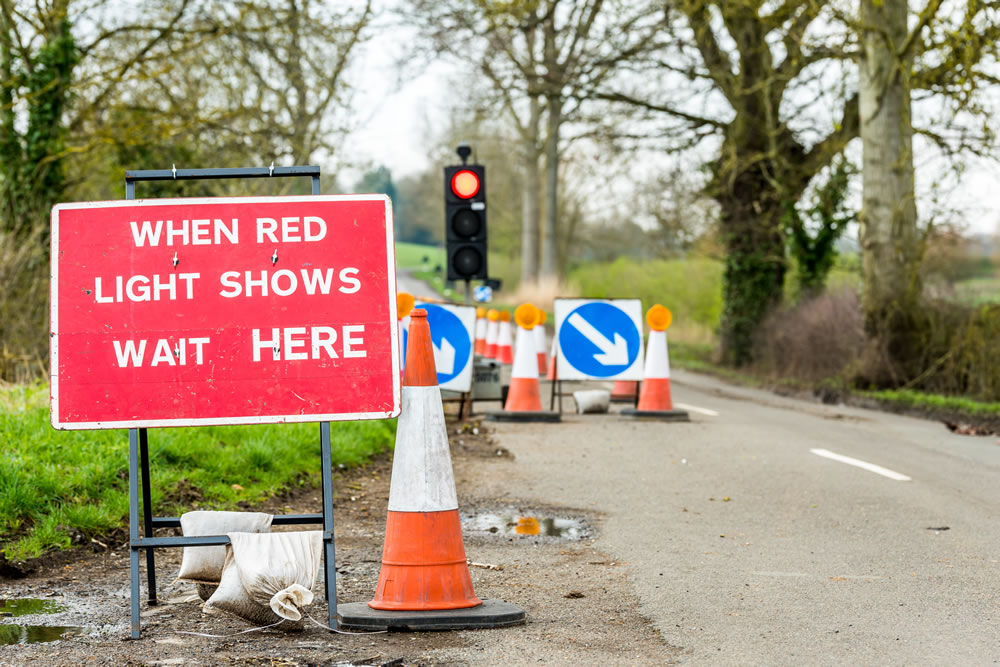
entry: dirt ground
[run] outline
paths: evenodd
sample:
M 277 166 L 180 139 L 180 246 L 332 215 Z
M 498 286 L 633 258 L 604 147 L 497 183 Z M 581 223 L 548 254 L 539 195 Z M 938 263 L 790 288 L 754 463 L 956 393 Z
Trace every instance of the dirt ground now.
M 302 632 L 287 633 L 274 629 L 236 635 L 252 626 L 240 619 L 203 612 L 190 584 L 172 584 L 180 563 L 181 549 L 161 549 L 156 552 L 159 606 L 142 605 L 142 639 L 129 640 L 129 564 L 127 543 L 92 545 L 92 551 L 79 550 L 54 558 L 24 579 L 0 579 L 0 599 L 36 598 L 51 601 L 62 609 L 56 613 L 0 618 L 0 625 L 35 625 L 76 627 L 62 641 L 0 645 L 0 665 L 385 665 L 662 664 L 680 661 L 685 652 L 667 644 L 641 615 L 624 567 L 593 547 L 603 517 L 568 508 L 538 506 L 512 489 L 503 498 L 477 496 L 477 479 L 518 462 L 491 436 L 489 422 L 451 423 L 451 443 L 466 549 L 476 594 L 481 598 L 503 600 L 520 606 L 528 613 L 526 625 L 501 629 L 416 633 L 338 634 L 309 623 Z M 379 572 L 392 460 L 387 455 L 360 469 L 343 472 L 335 481 L 335 521 L 338 603 L 371 600 Z M 511 528 L 520 516 L 564 519 L 575 528 L 562 536 L 518 535 Z M 308 491 L 273 500 L 257 510 L 278 513 L 313 513 L 320 510 L 319 492 Z M 307 611 L 318 621 L 326 620 L 327 605 L 320 594 Z M 195 632 L 224 636 L 218 639 L 182 633 Z

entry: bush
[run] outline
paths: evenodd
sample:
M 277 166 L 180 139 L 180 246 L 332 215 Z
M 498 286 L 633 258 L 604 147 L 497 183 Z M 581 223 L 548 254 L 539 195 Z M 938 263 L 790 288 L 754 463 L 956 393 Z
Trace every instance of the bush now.
M 6 232 L 0 232 L 0 291 L 0 381 L 22 382 L 45 377 L 48 366 L 49 249 L 39 229 L 22 240 Z
M 857 292 L 848 287 L 828 291 L 790 307 L 777 308 L 766 318 L 755 339 L 756 370 L 766 375 L 816 382 L 840 376 L 857 361 L 863 349 L 864 339 L 863 320 Z

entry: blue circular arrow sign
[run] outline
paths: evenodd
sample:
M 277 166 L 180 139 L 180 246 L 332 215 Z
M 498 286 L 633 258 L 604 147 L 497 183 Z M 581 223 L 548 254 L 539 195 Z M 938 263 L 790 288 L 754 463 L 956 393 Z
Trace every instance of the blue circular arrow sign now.
M 619 308 L 607 303 L 594 302 L 585 304 L 573 310 L 560 326 L 559 337 L 559 351 L 568 363 L 582 373 L 597 378 L 610 377 L 623 372 L 635 362 L 641 348 L 641 334 L 630 316 Z
M 446 309 L 433 304 L 419 304 L 419 308 L 426 310 L 434 353 L 438 384 L 445 384 L 459 375 L 471 359 L 472 343 L 467 330 L 458 316 Z M 408 341 L 408 330 L 404 330 L 403 348 L 404 366 Z

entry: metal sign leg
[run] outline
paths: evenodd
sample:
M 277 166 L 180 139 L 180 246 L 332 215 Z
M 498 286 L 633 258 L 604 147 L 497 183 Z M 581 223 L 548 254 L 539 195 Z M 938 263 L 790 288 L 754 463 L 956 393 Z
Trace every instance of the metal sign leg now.
M 148 446 L 148 432 L 146 428 L 139 428 L 139 445 L 141 464 L 141 476 L 143 515 L 143 537 L 153 537 L 153 521 L 150 472 Z M 148 604 L 153 607 L 157 604 L 155 564 L 154 548 L 146 547 L 146 561 L 148 593 Z
M 328 626 L 333 629 L 337 629 L 337 599 L 333 510 L 332 465 L 331 442 L 331 430 L 329 422 L 321 422 L 320 427 L 321 433 L 322 499 L 325 581 L 325 591 L 328 604 Z
M 138 496 L 139 492 L 138 473 L 139 447 L 139 438 L 138 429 L 129 429 L 129 523 L 130 545 L 130 592 L 131 614 L 131 639 L 140 639 L 140 621 L 139 598 L 140 579 L 139 574 L 139 549 L 134 545 L 139 536 L 139 503 Z

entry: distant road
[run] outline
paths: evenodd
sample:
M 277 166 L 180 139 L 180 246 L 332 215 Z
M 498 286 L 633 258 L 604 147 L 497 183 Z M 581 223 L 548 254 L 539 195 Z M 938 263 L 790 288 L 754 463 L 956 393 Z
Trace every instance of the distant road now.
M 596 546 L 626 566 L 642 611 L 670 644 L 681 648 L 685 664 L 854 664 L 990 665 L 1000 660 L 1000 448 L 996 438 L 953 435 L 939 423 L 860 409 L 798 401 L 688 373 L 675 372 L 673 398 L 691 411 L 691 424 L 628 421 L 624 417 L 567 414 L 562 425 L 496 424 L 496 442 L 516 457 L 509 468 L 485 467 L 480 494 L 502 493 L 519 502 L 588 510 L 605 517 Z
M 425 282 L 415 278 L 406 269 L 398 269 L 396 275 L 397 291 L 409 293 L 419 298 L 441 298 L 439 294 L 429 285 Z

